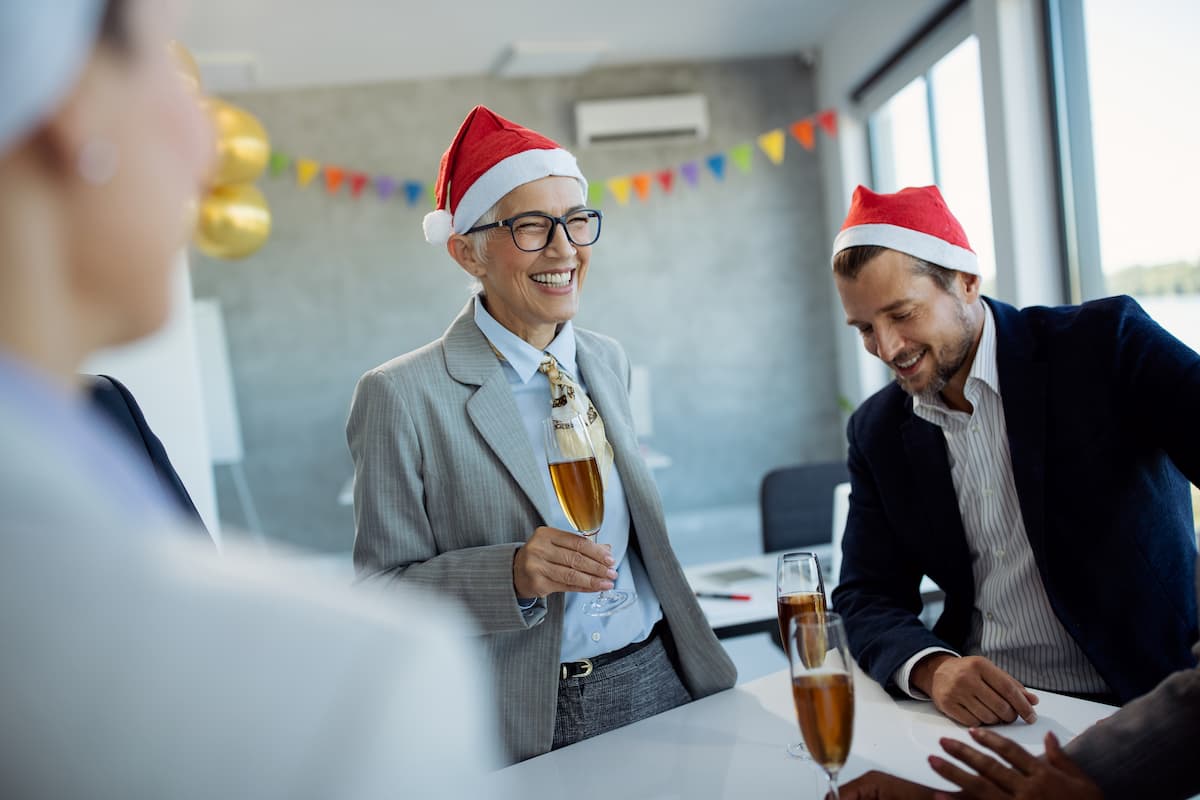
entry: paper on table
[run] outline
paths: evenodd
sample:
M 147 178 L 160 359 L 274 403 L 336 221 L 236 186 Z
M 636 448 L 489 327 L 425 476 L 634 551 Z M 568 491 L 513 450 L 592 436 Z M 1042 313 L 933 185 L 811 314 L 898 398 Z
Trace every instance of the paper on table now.
M 703 576 L 705 579 L 724 584 L 731 584 L 741 581 L 768 578 L 769 575 L 744 567 L 738 567 L 715 572 L 707 573 Z

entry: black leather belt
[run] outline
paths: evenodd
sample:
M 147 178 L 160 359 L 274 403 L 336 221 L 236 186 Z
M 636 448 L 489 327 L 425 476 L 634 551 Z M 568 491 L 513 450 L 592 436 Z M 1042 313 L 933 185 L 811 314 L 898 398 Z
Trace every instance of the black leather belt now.
M 648 645 L 658 638 L 662 621 L 660 620 L 644 640 L 627 645 L 617 650 L 590 658 L 577 661 L 564 662 L 560 664 L 560 678 L 564 680 L 572 678 L 578 678 L 590 676 L 595 669 L 618 660 L 634 653 Z

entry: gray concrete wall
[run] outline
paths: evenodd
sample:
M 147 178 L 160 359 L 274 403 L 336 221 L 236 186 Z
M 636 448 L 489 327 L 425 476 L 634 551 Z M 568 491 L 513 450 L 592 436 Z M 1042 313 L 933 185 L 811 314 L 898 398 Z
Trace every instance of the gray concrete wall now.
M 790 139 L 786 159 L 776 167 L 758 150 L 749 176 L 732 167 L 720 185 L 706 172 L 696 189 L 680 185 L 673 194 L 625 206 L 606 200 L 604 235 L 595 249 L 578 324 L 619 337 L 634 364 L 650 368 L 654 418 L 653 447 L 671 457 L 673 465 L 656 473 L 668 512 L 756 502 L 761 475 L 777 465 L 839 456 L 840 442 L 827 253 L 828 227 L 817 159 Z M 227 262 L 194 257 L 196 296 L 217 296 L 223 304 L 246 453 L 246 472 L 268 536 L 323 550 L 346 550 L 353 538 L 352 512 L 335 500 L 352 467 L 343 435 L 355 380 L 368 368 L 439 336 L 468 297 L 468 279 L 443 251 L 425 244 L 419 226 L 427 207 L 325 194 L 317 185 L 300 191 L 291 178 L 261 178 L 275 225 L 268 245 L 245 261 Z M 228 98 L 259 116 L 280 150 L 356 169 L 430 181 L 443 151 L 468 108 L 478 101 L 565 144 L 592 180 L 664 168 L 718 152 L 815 111 L 813 74 L 796 59 L 775 59 L 602 70 L 577 78 L 504 81 L 488 78 L 414 82 L 337 89 L 260 93 Z M 572 103 L 581 99 L 699 91 L 709 99 L 713 133 L 703 143 L 573 147 Z M 218 491 L 224 518 L 242 522 L 228 476 L 218 470 Z

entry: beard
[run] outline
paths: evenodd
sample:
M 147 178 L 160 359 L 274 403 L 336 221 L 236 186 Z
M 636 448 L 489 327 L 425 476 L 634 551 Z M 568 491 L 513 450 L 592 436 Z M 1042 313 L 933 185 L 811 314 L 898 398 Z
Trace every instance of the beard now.
M 965 303 L 959 302 L 956 307 L 956 334 L 951 341 L 940 346 L 935 353 L 931 348 L 930 353 L 933 360 L 933 373 L 927 385 L 918 391 L 905 379 L 897 376 L 896 380 L 906 393 L 919 397 L 924 403 L 936 398 L 967 361 L 974 341 L 974 334 Z

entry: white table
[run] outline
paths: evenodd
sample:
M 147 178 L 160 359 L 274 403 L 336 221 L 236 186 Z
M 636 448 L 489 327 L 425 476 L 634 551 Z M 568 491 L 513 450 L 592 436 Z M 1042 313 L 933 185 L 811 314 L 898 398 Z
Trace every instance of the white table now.
M 699 598 L 699 604 L 717 635 L 722 638 L 764 631 L 769 632 L 777 630 L 777 606 L 775 594 L 776 567 L 778 551 L 720 562 L 711 562 L 684 567 L 685 575 L 693 590 L 728 593 L 748 594 L 752 597 L 749 601 L 720 599 Z M 832 543 L 827 543 L 797 549 L 815 552 L 822 567 L 827 597 L 836 584 L 830 572 L 832 561 Z M 941 589 L 927 576 L 921 583 L 922 596 L 927 600 L 941 598 Z M 739 573 L 744 577 L 729 579 Z
M 788 757 L 784 745 L 800 738 L 785 670 L 648 719 L 500 770 L 488 782 L 489 796 L 526 799 L 570 797 L 574 800 L 748 798 L 800 800 L 823 797 L 825 782 L 812 763 Z M 856 713 L 851 755 L 841 777 L 845 782 L 871 769 L 881 769 L 931 786 L 952 788 L 928 768 L 926 756 L 941 752 L 937 739 L 947 736 L 969 741 L 966 729 L 940 715 L 927 703 L 893 699 L 861 671 L 855 676 Z M 1115 709 L 1102 705 L 1039 691 L 1038 720 L 1031 726 L 1021 722 L 995 729 L 1038 754 L 1046 731 L 1053 731 L 1064 742 Z

